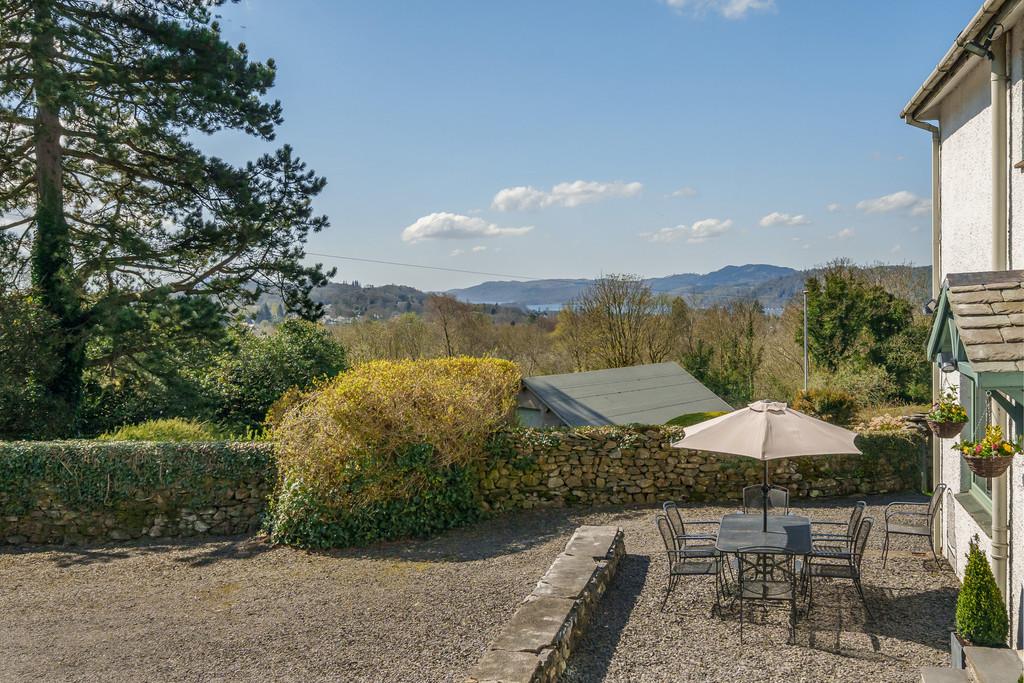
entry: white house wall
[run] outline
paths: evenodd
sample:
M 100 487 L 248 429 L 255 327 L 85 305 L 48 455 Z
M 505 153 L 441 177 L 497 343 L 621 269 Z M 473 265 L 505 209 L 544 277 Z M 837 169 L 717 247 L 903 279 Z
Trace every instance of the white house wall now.
M 943 278 L 950 272 L 991 271 L 991 160 L 990 69 L 988 61 L 973 59 L 967 74 L 939 105 L 941 149 L 941 267 Z M 1010 85 L 1007 110 L 1009 118 L 1008 182 L 1009 250 L 1010 268 L 1024 268 L 1024 171 L 1012 167 L 1024 157 L 1024 26 L 1019 24 L 1012 28 L 1008 36 Z M 952 496 L 961 491 L 960 456 L 950 448 L 955 439 L 941 440 L 941 479 L 950 487 L 944 503 L 942 535 L 945 555 L 962 579 L 969 540 L 977 534 L 981 548 L 989 555 L 991 551 L 990 530 L 981 528 Z M 1019 649 L 1024 648 L 1024 457 L 1019 455 L 1009 472 L 1009 543 L 1011 548 L 1008 575 L 1010 590 L 1011 642 Z M 958 372 L 944 376 L 944 383 L 960 384 Z

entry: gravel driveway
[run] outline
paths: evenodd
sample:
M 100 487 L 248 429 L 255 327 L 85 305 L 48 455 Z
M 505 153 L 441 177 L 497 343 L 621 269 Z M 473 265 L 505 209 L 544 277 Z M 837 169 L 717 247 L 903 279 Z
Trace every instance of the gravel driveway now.
M 919 557 L 897 552 L 886 574 L 877 569 L 877 536 L 867 579 L 869 597 L 885 608 L 878 626 L 864 633 L 852 588 L 837 589 L 846 606 L 837 641 L 835 624 L 800 629 L 801 646 L 786 646 L 782 623 L 751 628 L 745 652 L 740 651 L 736 626 L 710 615 L 711 593 L 704 581 L 681 585 L 666 612 L 659 612 L 664 566 L 652 524 L 654 509 L 544 510 L 510 514 L 427 541 L 384 544 L 357 552 L 315 553 L 271 547 L 256 539 L 244 538 L 171 545 L 144 544 L 82 549 L 0 549 L 0 681 L 460 681 L 580 524 L 617 524 L 624 527 L 628 556 L 566 674 L 565 681 L 746 681 L 914 680 L 917 666 L 944 662 L 945 629 L 951 624 L 956 582 L 949 570 L 939 574 Z M 816 516 L 840 519 L 846 512 L 833 507 L 814 510 Z M 700 516 L 719 516 L 725 509 L 704 507 Z
M 840 681 L 870 681 L 874 683 L 920 680 L 920 666 L 948 666 L 948 632 L 953 626 L 958 582 L 946 562 L 937 567 L 927 550 L 926 539 L 895 540 L 891 545 L 889 565 L 883 572 L 880 559 L 884 533 L 879 530 L 884 505 L 894 498 L 868 497 L 867 513 L 876 520 L 864 558 L 864 587 L 877 620 L 869 623 L 853 586 L 847 581 L 815 583 L 814 610 L 798 625 L 796 645 L 789 645 L 785 611 L 776 609 L 751 627 L 748 621 L 741 645 L 737 616 L 713 616 L 714 582 L 701 576 L 683 580 L 672 594 L 664 613 L 660 609 L 666 583 L 666 564 L 661 540 L 651 522 L 652 512 L 623 514 L 618 523 L 625 528 L 627 557 L 608 590 L 581 645 L 574 652 L 563 682 L 722 681 L 808 683 Z M 820 520 L 846 521 L 849 501 L 832 501 L 793 510 Z M 716 518 L 730 510 L 705 505 L 688 512 L 693 517 Z

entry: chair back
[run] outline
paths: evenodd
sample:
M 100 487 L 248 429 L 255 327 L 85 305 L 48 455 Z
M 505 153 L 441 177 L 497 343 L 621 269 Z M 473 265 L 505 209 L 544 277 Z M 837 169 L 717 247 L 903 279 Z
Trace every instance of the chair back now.
M 853 546 L 852 562 L 859 575 L 861 564 L 869 535 L 873 525 L 873 518 L 866 517 L 861 520 Z
M 665 549 L 670 561 L 673 559 L 673 555 L 677 549 L 676 538 L 668 518 L 664 515 L 657 515 L 656 520 L 656 524 L 665 546 Z
M 942 496 L 948 486 L 944 483 L 939 483 L 936 486 L 928 505 L 929 527 L 931 526 L 938 508 L 941 503 Z
M 737 549 L 737 570 L 740 593 L 750 598 L 757 594 L 761 600 L 788 600 L 792 598 L 796 583 L 795 555 L 781 551 L 778 547 L 766 546 L 748 546 Z
M 671 501 L 666 501 L 663 505 L 663 513 L 666 518 L 673 533 L 677 537 L 685 534 L 685 524 L 680 510 L 675 502 Z
M 770 486 L 768 496 L 768 514 L 789 514 L 789 490 L 776 486 Z M 760 511 L 763 507 L 763 494 L 762 485 L 752 485 L 743 488 L 743 500 L 744 512 Z
M 852 540 L 856 539 L 863 516 L 866 509 L 866 501 L 858 501 L 853 508 L 848 525 L 847 534 L 848 538 Z

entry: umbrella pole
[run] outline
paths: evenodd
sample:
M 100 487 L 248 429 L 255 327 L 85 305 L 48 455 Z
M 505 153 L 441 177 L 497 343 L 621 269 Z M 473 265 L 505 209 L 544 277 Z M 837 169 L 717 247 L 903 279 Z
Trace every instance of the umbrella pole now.
M 764 462 L 764 469 L 762 490 L 763 496 L 763 532 L 767 533 L 767 515 L 769 499 L 768 468 L 767 459 Z

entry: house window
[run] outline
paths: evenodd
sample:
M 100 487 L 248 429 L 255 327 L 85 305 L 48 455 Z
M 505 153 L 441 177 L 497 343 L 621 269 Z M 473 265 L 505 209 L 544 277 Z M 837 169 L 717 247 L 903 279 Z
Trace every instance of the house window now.
M 968 420 L 960 438 L 974 440 L 983 436 L 986 425 L 985 397 L 978 398 L 976 385 L 972 379 L 961 373 L 959 393 L 960 400 L 966 411 Z M 992 483 L 991 479 L 974 474 L 969 468 L 965 460 L 961 456 L 961 492 L 970 492 L 984 508 L 990 510 Z

